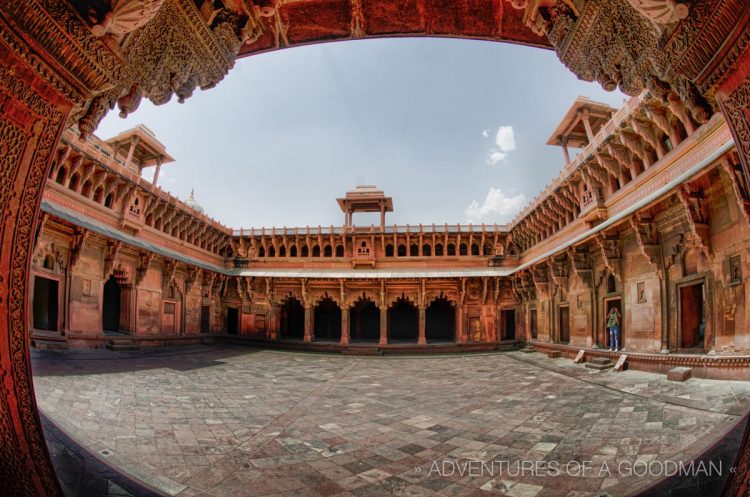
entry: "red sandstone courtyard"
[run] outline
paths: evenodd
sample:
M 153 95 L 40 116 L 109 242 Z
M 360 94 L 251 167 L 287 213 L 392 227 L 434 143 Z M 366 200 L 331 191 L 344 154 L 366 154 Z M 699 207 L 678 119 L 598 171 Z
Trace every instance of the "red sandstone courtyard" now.
M 690 461 L 736 423 L 750 405 L 750 385 L 746 382 L 692 379 L 682 383 L 668 382 L 663 375 L 633 371 L 620 372 L 590 370 L 569 360 L 519 352 L 437 356 L 365 357 L 272 351 L 216 345 L 119 352 L 85 350 L 65 353 L 34 351 L 37 395 L 41 413 L 106 462 L 170 496 L 439 496 L 504 495 L 516 497 L 628 495 L 653 483 L 660 472 L 653 462 Z M 724 454 L 712 463 L 723 466 L 722 474 L 713 474 L 698 486 L 699 492 L 714 492 L 729 474 L 733 454 Z M 67 492 L 80 495 L 86 482 L 70 465 L 59 474 Z M 66 451 L 56 444 L 55 462 L 62 467 Z M 567 467 L 556 477 L 547 472 L 545 464 Z M 652 478 L 635 477 L 649 463 Z M 519 473 L 519 465 L 534 463 L 537 469 Z

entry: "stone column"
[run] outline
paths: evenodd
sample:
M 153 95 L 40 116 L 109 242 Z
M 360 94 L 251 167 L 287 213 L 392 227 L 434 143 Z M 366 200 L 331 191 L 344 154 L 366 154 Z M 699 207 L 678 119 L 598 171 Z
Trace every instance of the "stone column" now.
M 314 311 L 311 306 L 306 305 L 304 308 L 304 343 L 311 343 L 313 340 L 313 330 L 312 328 Z
M 466 344 L 466 338 L 464 334 L 462 304 L 458 304 L 456 307 L 456 315 L 455 319 L 456 329 L 456 342 L 460 344 Z
M 384 346 L 388 344 L 388 327 L 387 323 L 388 321 L 388 317 L 387 308 L 381 307 L 380 312 L 380 332 L 379 345 Z
M 566 167 L 571 161 L 571 160 L 569 152 L 567 145 L 568 141 L 568 137 L 561 136 L 560 138 L 561 146 L 563 151 Z
M 423 305 L 418 308 L 418 345 L 426 345 L 426 309 Z
M 125 168 L 128 168 L 130 166 L 134 153 L 134 151 L 140 139 L 138 136 L 135 136 L 131 142 L 127 157 L 125 163 Z
M 341 313 L 341 332 L 340 345 L 348 345 L 350 340 L 349 339 L 349 308 L 343 307 Z
M 594 142 L 594 135 L 591 126 L 589 118 L 589 110 L 582 110 L 581 116 L 589 142 Z
M 153 186 L 157 186 L 157 184 L 159 176 L 163 158 L 159 157 L 158 159 L 157 157 L 157 162 L 156 167 L 153 178 L 152 183 Z

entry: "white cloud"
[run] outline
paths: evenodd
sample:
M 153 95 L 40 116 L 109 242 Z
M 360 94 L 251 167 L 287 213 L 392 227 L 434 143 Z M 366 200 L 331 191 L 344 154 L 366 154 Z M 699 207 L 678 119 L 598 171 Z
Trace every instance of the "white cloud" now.
M 496 135 L 495 142 L 499 150 L 506 152 L 512 151 L 516 150 L 516 146 L 514 136 L 514 131 L 512 126 L 500 126 Z
M 502 152 L 495 151 L 491 151 L 488 155 L 488 157 L 487 162 L 491 165 L 493 165 L 500 161 L 504 160 L 507 156 L 507 154 Z
M 493 165 L 507 158 L 509 152 L 516 150 L 516 146 L 513 127 L 511 126 L 500 126 L 495 137 L 495 147 L 491 148 L 487 157 L 487 162 L 489 165 Z M 483 136 L 487 136 L 483 131 Z
M 490 187 L 489 191 L 482 204 L 475 200 L 470 203 L 465 210 L 465 214 L 468 222 L 475 223 L 504 223 L 510 221 L 514 215 L 518 213 L 527 202 L 526 196 L 521 193 L 510 196 L 506 196 L 501 189 L 497 189 Z M 509 193 L 513 194 L 514 190 Z
M 489 136 L 490 129 L 488 128 L 489 129 L 485 129 L 482 131 L 482 135 L 484 138 L 488 138 Z

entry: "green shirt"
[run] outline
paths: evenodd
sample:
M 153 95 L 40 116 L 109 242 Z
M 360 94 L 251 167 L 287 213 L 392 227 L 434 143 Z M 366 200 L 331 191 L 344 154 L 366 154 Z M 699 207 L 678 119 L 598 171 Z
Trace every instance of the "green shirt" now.
M 609 314 L 609 315 L 607 323 L 607 327 L 611 327 L 616 326 L 620 323 L 619 322 L 618 316 L 616 312 L 613 312 Z

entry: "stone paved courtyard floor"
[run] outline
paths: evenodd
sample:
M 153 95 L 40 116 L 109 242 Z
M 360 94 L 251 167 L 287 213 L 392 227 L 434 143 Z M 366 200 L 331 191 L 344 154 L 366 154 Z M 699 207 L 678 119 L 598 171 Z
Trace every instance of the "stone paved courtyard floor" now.
M 565 359 L 550 360 L 543 355 L 517 352 L 439 356 L 369 357 L 267 351 L 216 345 L 120 352 L 98 350 L 32 351 L 36 396 L 42 411 L 73 437 L 115 465 L 172 495 L 191 496 L 428 496 L 505 495 L 516 497 L 623 495 L 649 483 L 648 479 L 628 474 L 629 468 L 645 468 L 644 461 L 687 461 L 710 444 L 750 407 L 750 383 L 694 379 L 681 383 L 667 382 L 664 375 L 636 372 L 595 372 Z M 551 468 L 558 463 L 559 475 Z

